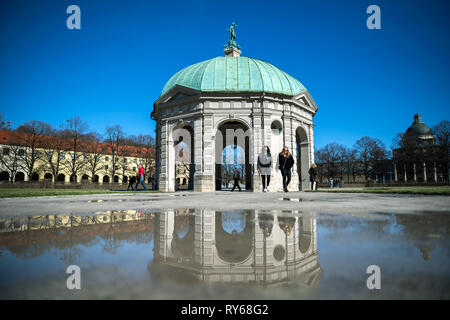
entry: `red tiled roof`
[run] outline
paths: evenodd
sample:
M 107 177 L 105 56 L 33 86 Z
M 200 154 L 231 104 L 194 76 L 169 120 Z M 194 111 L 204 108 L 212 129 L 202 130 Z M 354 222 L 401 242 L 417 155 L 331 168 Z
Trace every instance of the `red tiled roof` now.
M 29 134 L 16 131 L 4 130 L 0 130 L 0 144 L 11 145 L 27 146 L 26 141 L 27 137 Z M 91 141 L 80 140 L 80 146 L 79 151 L 82 152 L 92 153 L 92 152 L 105 154 L 108 155 L 112 155 L 111 145 L 107 143 L 98 143 Z M 126 146 L 119 146 L 120 152 L 119 156 L 140 157 L 148 152 L 149 152 L 151 158 L 155 156 L 155 148 L 146 149 L 148 148 L 125 145 Z M 55 139 L 61 143 L 60 148 L 67 151 L 72 151 L 72 146 L 70 141 L 59 138 L 48 136 L 41 137 L 37 147 L 42 148 L 51 148 L 52 144 L 54 145 Z

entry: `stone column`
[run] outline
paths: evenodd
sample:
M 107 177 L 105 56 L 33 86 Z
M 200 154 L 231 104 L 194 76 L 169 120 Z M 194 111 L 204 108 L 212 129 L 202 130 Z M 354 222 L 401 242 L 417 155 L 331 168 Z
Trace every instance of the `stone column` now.
M 213 117 L 212 114 L 204 114 L 203 119 L 203 124 L 202 128 L 203 132 L 203 150 L 202 167 L 203 171 L 202 184 L 202 188 L 201 186 L 203 192 L 215 192 L 215 168 L 216 160 L 220 161 L 220 159 L 216 159 L 215 150 L 215 138 L 216 133 L 214 127 Z
M 169 125 L 168 121 L 164 121 L 161 125 L 160 131 L 161 135 L 160 142 L 161 140 L 160 147 L 160 162 L 159 185 L 159 191 L 167 192 L 169 188 L 168 185 L 168 180 L 169 176 L 168 171 L 168 137 Z
M 261 151 L 263 144 L 263 127 L 261 119 L 262 119 L 262 114 L 258 111 L 253 111 L 253 153 L 249 158 L 252 165 L 253 163 L 253 192 L 262 192 L 262 185 L 261 178 L 257 170 L 257 161 L 260 150 Z M 254 107 L 254 110 L 258 110 L 258 109 Z M 258 103 L 257 101 L 253 103 Z
M 397 166 L 395 162 L 393 163 L 394 165 L 394 181 L 397 182 L 398 181 L 397 178 Z
M 171 243 L 173 238 L 174 222 L 174 216 L 175 214 L 173 210 L 166 210 L 168 211 L 159 213 L 160 220 L 159 229 L 159 251 L 158 253 L 161 260 L 165 262 L 169 258 Z
M 426 168 L 426 164 L 427 163 L 423 162 L 423 171 L 424 181 L 426 184 L 427 180 L 427 175 Z
M 434 175 L 434 182 L 437 182 L 437 173 L 436 162 L 434 162 L 434 169 L 433 167 Z
M 211 177 L 209 177 L 209 181 L 205 176 L 204 167 L 204 139 L 203 120 L 203 116 L 194 119 L 194 157 L 193 161 L 195 166 L 194 181 L 194 191 L 202 192 L 207 191 L 207 187 L 211 182 Z

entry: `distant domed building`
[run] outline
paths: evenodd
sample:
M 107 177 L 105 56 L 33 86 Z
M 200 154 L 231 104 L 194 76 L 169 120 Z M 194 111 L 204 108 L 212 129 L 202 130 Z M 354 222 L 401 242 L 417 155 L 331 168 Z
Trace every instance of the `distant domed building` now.
M 432 131 L 422 120 L 421 116 L 417 112 L 414 116 L 414 121 L 410 127 L 406 130 L 405 134 L 407 139 L 411 142 L 416 144 L 419 146 L 430 145 L 434 145 L 434 136 Z
M 400 148 L 393 150 L 394 178 L 396 182 L 441 182 L 445 180 L 442 169 L 442 165 L 447 165 L 447 161 L 443 164 L 439 157 L 438 146 L 436 146 L 433 132 L 422 120 L 420 115 L 416 112 L 412 125 L 406 131 Z
M 211 59 L 188 66 L 172 76 L 163 88 L 160 96 L 154 104 L 152 117 L 156 122 L 156 172 L 155 179 L 156 187 L 163 191 L 173 191 L 178 189 L 176 173 L 179 164 L 188 165 L 189 176 L 187 186 L 196 191 L 210 191 L 221 190 L 227 186 L 228 173 L 233 168 L 239 168 L 246 190 L 261 191 L 261 182 L 257 173 L 256 160 L 264 145 L 269 146 L 273 156 L 275 169 L 278 154 L 284 145 L 288 147 L 296 159 L 296 164 L 290 188 L 297 190 L 309 187 L 308 172 L 310 165 L 314 160 L 313 118 L 317 110 L 317 106 L 305 87 L 296 79 L 268 62 L 248 57 L 240 56 L 241 50 L 235 43 L 234 23 L 230 29 L 230 40 L 224 50 L 225 56 Z M 271 188 L 282 190 L 281 176 L 273 170 Z M 234 163 L 223 160 L 235 158 Z M 181 153 L 178 146 L 181 142 L 183 146 Z

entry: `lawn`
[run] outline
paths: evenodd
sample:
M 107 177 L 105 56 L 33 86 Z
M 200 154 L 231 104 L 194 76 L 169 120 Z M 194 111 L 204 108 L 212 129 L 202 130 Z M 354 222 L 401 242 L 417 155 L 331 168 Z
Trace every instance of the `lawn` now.
M 50 196 L 76 195 L 102 194 L 123 193 L 155 193 L 159 191 L 153 190 L 149 190 L 145 191 L 141 190 L 137 191 L 111 190 L 99 189 L 100 190 L 90 189 L 49 189 L 27 188 L 5 188 L 0 190 L 0 198 L 25 197 Z
M 370 193 L 393 194 L 413 194 L 436 195 L 450 195 L 450 186 L 407 186 L 403 187 L 371 187 L 359 189 L 322 189 L 317 191 L 313 191 L 309 190 L 306 192 L 332 192 L 355 193 Z

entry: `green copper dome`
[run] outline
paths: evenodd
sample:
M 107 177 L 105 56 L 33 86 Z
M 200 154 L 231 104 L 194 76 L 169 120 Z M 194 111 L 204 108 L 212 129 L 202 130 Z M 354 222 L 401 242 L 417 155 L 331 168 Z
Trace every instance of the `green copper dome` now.
M 167 82 L 162 91 L 161 96 L 168 92 L 172 87 L 178 85 L 205 92 L 260 92 L 275 93 L 293 96 L 306 90 L 304 86 L 297 80 L 285 72 L 266 62 L 259 60 L 246 57 L 217 57 L 187 67 L 178 72 Z

